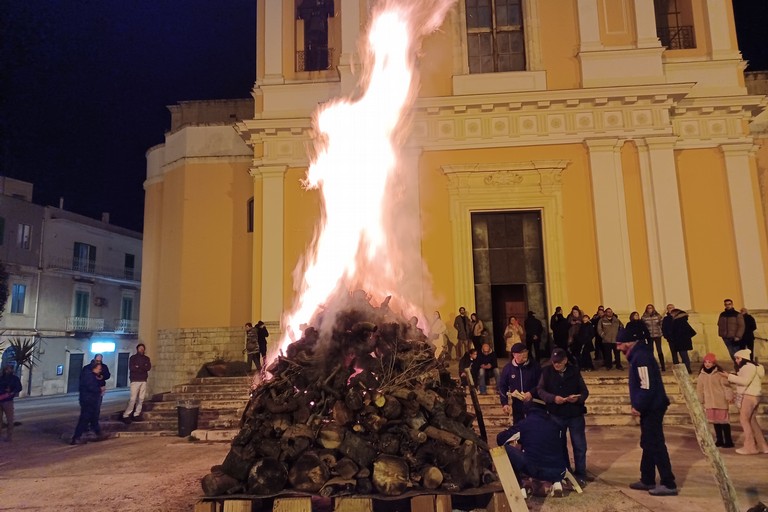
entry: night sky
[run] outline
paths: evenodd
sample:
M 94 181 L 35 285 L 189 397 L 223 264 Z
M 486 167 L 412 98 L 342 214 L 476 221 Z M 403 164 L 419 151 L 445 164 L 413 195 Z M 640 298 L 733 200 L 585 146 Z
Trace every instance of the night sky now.
M 164 132 L 170 128 L 170 115 L 165 106 L 188 100 L 248 97 L 255 79 L 255 0 L 0 0 L 0 174 L 35 183 L 34 202 L 46 205 L 57 205 L 63 196 L 65 209 L 100 219 L 101 212 L 110 212 L 112 224 L 142 230 L 144 182 L 146 170 L 145 153 L 150 147 L 163 142 Z M 764 36 L 768 20 L 768 3 L 764 0 L 733 0 L 740 46 L 750 70 L 768 70 L 768 44 Z

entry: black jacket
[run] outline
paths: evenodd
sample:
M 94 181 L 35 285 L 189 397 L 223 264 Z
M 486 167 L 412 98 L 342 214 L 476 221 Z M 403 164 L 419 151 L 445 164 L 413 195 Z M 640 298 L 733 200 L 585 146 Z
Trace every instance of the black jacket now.
M 687 312 L 676 309 L 672 311 L 672 344 L 672 348 L 677 351 L 689 351 L 693 349 L 692 342 L 692 337 L 698 333 L 689 325 Z
M 533 406 L 524 419 L 508 429 L 500 433 L 497 437 L 497 445 L 501 446 L 516 433 L 520 433 L 519 442 L 528 460 L 535 461 L 536 466 L 544 468 L 553 468 L 559 470 L 566 468 L 566 462 L 563 455 L 562 441 L 563 433 L 560 427 L 543 408 Z
M 102 370 L 101 374 L 98 378 L 103 388 L 106 384 L 106 382 L 111 376 L 107 365 L 102 362 L 101 365 Z M 84 366 L 81 372 L 80 379 L 82 379 L 86 373 L 93 373 L 92 370 L 96 360 L 92 360 L 88 365 Z
M 14 397 L 22 391 L 22 385 L 20 379 L 16 375 L 12 374 L 7 375 L 0 373 L 0 395 L 7 395 L 5 399 L 0 399 L 0 402 L 12 401 Z
M 665 411 L 670 402 L 667 396 L 658 364 L 649 345 L 641 343 L 636 343 L 628 355 L 629 367 L 629 391 L 632 407 L 642 414 L 655 410 Z
M 588 389 L 578 368 L 569 363 L 561 374 L 552 366 L 543 367 L 537 391 L 538 397 L 547 403 L 547 408 L 552 415 L 567 418 L 579 416 L 586 413 L 585 402 L 589 395 Z M 573 403 L 555 404 L 555 396 L 567 397 L 579 393 L 579 399 Z
M 574 344 L 573 349 L 574 353 L 578 354 L 585 350 L 589 352 L 595 350 L 593 341 L 595 337 L 595 329 L 591 322 L 586 323 L 582 323 L 574 339 Z
M 646 343 L 650 340 L 650 334 L 645 324 L 642 320 L 631 320 L 626 325 L 620 337 L 622 341 L 638 341 Z
M 89 404 L 91 405 L 98 404 L 101 393 L 102 382 L 97 375 L 92 372 L 82 373 L 79 384 L 79 402 L 82 404 Z

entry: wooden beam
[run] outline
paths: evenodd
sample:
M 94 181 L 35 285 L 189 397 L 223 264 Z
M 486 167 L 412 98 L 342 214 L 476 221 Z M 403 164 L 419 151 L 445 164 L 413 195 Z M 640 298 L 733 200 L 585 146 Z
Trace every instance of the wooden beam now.
M 312 501 L 310 497 L 291 497 L 289 498 L 275 498 L 273 505 L 273 512 L 312 512 Z
M 528 507 L 522 495 L 518 481 L 508 457 L 505 449 L 502 445 L 501 447 L 495 447 L 490 450 L 494 465 L 504 490 L 504 494 L 508 503 L 510 512 L 528 512 Z
M 207 501 L 199 500 L 195 505 L 194 512 L 219 512 L 220 508 L 219 509 L 219 504 L 215 501 Z
M 714 470 L 715 477 L 726 512 L 739 512 L 737 495 L 719 451 L 715 444 L 707 422 L 703 407 L 699 400 L 686 368 L 683 364 L 677 364 L 673 366 L 673 371 L 687 406 L 695 431 L 696 437 L 703 453 Z
M 252 512 L 252 500 L 233 499 L 229 499 L 224 501 L 223 508 L 223 512 Z
M 334 512 L 373 512 L 373 504 L 370 498 L 340 497 L 334 498 Z

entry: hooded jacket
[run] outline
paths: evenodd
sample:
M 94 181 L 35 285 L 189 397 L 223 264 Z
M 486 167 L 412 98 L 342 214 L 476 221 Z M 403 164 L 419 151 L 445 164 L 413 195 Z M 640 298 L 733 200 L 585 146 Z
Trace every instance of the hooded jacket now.
M 516 390 L 522 393 L 530 392 L 535 395 L 535 389 L 538 384 L 541 373 L 541 369 L 539 365 L 536 361 L 529 358 L 525 364 L 517 365 L 513 360 L 506 364 L 501 373 L 499 387 L 500 401 L 502 405 L 508 405 L 508 400 L 507 393 Z M 519 403 L 521 408 L 523 403 L 518 400 L 512 402 L 515 408 Z
M 630 365 L 629 372 L 629 388 L 630 400 L 633 408 L 642 414 L 652 411 L 665 411 L 670 403 L 662 379 L 659 367 L 649 346 L 638 342 L 633 347 L 627 357 Z
M 718 335 L 722 338 L 742 338 L 744 333 L 745 327 L 744 318 L 742 314 L 734 309 L 729 309 L 720 313 L 718 320 Z
M 671 348 L 677 351 L 686 351 L 693 350 L 692 339 L 697 333 L 690 325 L 687 312 L 679 309 L 674 309 L 671 313 L 672 317 L 671 332 Z

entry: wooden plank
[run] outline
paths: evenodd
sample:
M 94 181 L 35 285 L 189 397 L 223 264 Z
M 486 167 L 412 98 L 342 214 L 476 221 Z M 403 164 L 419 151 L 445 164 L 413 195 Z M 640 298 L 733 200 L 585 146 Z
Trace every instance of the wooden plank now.
M 450 512 L 453 510 L 451 496 L 449 495 L 436 495 L 436 506 L 435 508 L 436 512 Z
M 312 501 L 310 497 L 291 497 L 289 498 L 275 498 L 273 506 L 273 512 L 312 512 Z
M 369 498 L 343 497 L 338 497 L 334 499 L 334 512 L 373 512 L 373 501 Z
M 487 443 L 488 442 L 486 429 L 483 417 L 474 383 L 473 378 L 470 371 L 466 371 L 466 376 L 471 398 L 477 421 L 481 439 Z
M 411 498 L 410 507 L 411 512 L 436 512 L 435 495 L 421 495 Z
M 583 493 L 583 489 L 582 488 L 574 476 L 570 471 L 566 469 L 566 471 L 565 476 L 567 480 L 569 480 L 574 489 L 578 494 L 582 494 Z
M 486 512 L 509 512 L 511 511 L 509 503 L 504 493 L 494 493 L 486 509 Z
M 719 451 L 715 444 L 708 425 L 703 407 L 699 400 L 686 368 L 683 364 L 675 364 L 672 369 L 677 380 L 679 387 L 687 405 L 695 431 L 696 437 L 704 455 L 714 469 L 715 477 L 726 512 L 739 512 L 737 495 Z
M 501 447 L 495 447 L 490 450 L 494 465 L 504 490 L 504 494 L 508 503 L 510 512 L 528 512 L 528 507 L 522 495 L 518 481 L 508 457 L 505 449 L 502 445 Z
M 219 512 L 219 504 L 215 501 L 204 501 L 200 500 L 195 505 L 194 512 Z
M 223 508 L 223 512 L 252 512 L 252 501 L 250 500 L 229 499 L 224 501 Z

